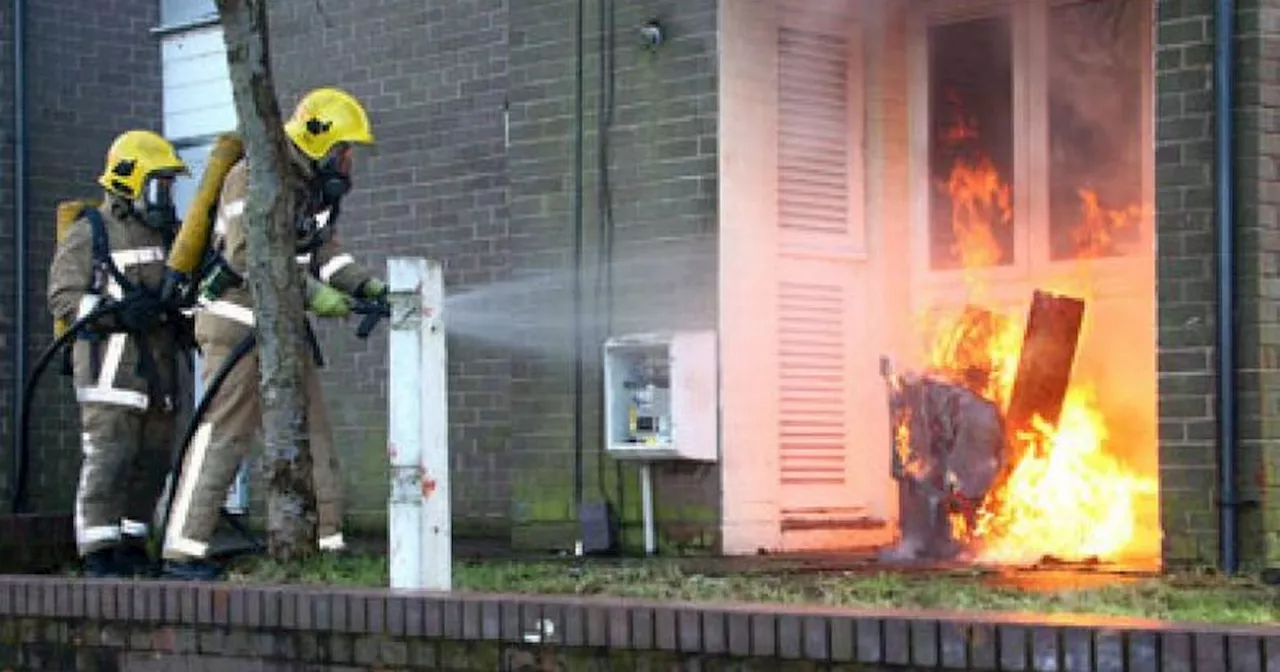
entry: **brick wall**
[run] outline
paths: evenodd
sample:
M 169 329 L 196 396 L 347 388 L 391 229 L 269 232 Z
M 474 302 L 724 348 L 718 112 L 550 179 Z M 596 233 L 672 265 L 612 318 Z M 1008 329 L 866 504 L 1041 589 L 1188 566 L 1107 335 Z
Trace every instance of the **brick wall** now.
M 574 2 L 535 3 L 471 0 L 424 5 L 408 1 L 383 3 L 373 11 L 356 1 L 327 0 L 321 13 L 300 5 L 272 10 L 273 58 L 283 106 L 289 109 L 300 91 L 327 83 L 344 87 L 368 102 L 380 146 L 375 155 L 362 160 L 340 230 L 359 258 L 379 269 L 390 252 L 443 259 L 450 301 L 450 416 L 456 531 L 502 531 L 514 520 L 518 543 L 568 549 L 576 535 L 574 500 L 572 273 L 573 220 Z M 617 8 L 613 128 L 609 136 L 615 267 L 613 332 L 715 325 L 715 2 L 685 2 L 611 3 Z M 597 460 L 600 441 L 598 346 L 610 327 L 598 268 L 601 221 L 598 178 L 599 3 L 588 3 L 583 195 L 585 334 L 583 486 L 587 500 L 607 497 L 634 522 L 639 520 L 636 470 Z M 385 522 L 385 355 L 332 328 L 324 335 L 332 369 L 327 376 L 352 513 L 372 526 Z M 657 478 L 663 537 L 679 544 L 707 545 L 718 514 L 718 481 L 708 470 L 666 469 Z M 667 23 L 671 41 L 655 54 L 640 49 L 634 27 L 654 16 Z
M 1215 231 L 1213 72 L 1213 2 L 1158 2 L 1157 56 L 1157 238 L 1158 256 L 1160 471 L 1166 561 L 1175 564 L 1216 562 L 1218 547 L 1218 507 L 1215 429 Z M 1269 231 L 1277 226 L 1272 186 L 1276 174 L 1266 146 L 1274 125 L 1265 106 L 1270 88 L 1259 83 L 1265 69 L 1262 27 L 1275 22 L 1276 3 L 1247 0 L 1237 3 L 1236 169 L 1237 295 L 1239 374 L 1240 482 L 1243 498 L 1256 500 L 1274 479 L 1272 471 L 1262 469 L 1265 442 L 1277 411 L 1269 390 L 1275 386 L 1275 340 L 1268 277 L 1275 273 Z M 1258 508 L 1242 510 L 1240 537 L 1246 562 L 1259 562 L 1268 542 Z
M 583 475 L 584 500 L 609 499 L 632 524 L 640 518 L 636 470 L 601 458 L 599 345 L 609 333 L 687 328 L 714 328 L 716 321 L 716 17 L 714 0 L 614 2 L 613 117 L 607 140 L 613 239 L 612 319 L 608 317 L 609 292 L 599 284 L 603 222 L 599 183 L 600 1 L 586 2 L 584 62 L 583 292 L 585 307 Z M 511 485 L 517 544 L 565 548 L 575 536 L 574 477 L 572 256 L 574 228 L 575 1 L 559 0 L 511 5 L 510 72 L 511 262 L 513 278 L 525 280 L 534 291 L 528 303 L 507 300 L 520 316 L 520 332 L 527 340 L 515 349 L 512 384 L 512 461 L 521 472 Z M 662 467 L 656 475 L 655 495 L 661 540 L 674 546 L 714 545 L 719 496 L 718 473 L 712 468 Z M 641 47 L 637 27 L 653 17 L 664 23 L 669 41 L 653 52 Z
M 1280 653 L 1280 635 L 1275 627 L 1193 625 L 1101 617 L 1057 618 L 996 614 L 837 609 L 813 606 L 702 606 L 615 599 L 467 594 L 437 595 L 391 595 L 388 591 L 66 580 L 61 578 L 0 577 L 0 667 L 7 670 L 122 670 L 130 672 L 181 670 L 385 670 L 389 669 L 510 670 L 678 669 L 967 670 L 1232 670 L 1262 672 Z
M 9 92 L 13 85 L 12 48 L 13 26 L 12 3 L 4 3 L 0 8 L 0 91 L 5 92 L 0 98 L 0 249 L 11 250 L 13 245 L 12 205 L 13 199 L 13 99 Z M 11 445 L 11 419 L 16 390 L 11 343 L 13 339 L 13 312 L 10 308 L 14 302 L 14 265 L 7 265 L 0 272 L 0 280 L 6 289 L 0 296 L 0 440 L 7 456 Z M 8 510 L 10 460 L 0 461 L 0 492 L 6 497 L 0 505 L 0 510 Z
M 301 93 L 315 86 L 338 85 L 360 98 L 370 111 L 378 148 L 357 158 L 354 192 L 345 202 L 338 233 L 357 259 L 384 277 L 387 255 L 422 256 L 444 261 L 447 291 L 457 294 L 505 280 L 507 271 L 507 184 L 503 110 L 507 73 L 507 0 L 391 1 L 372 7 L 364 0 L 326 0 L 322 3 L 286 3 L 273 8 L 271 16 L 273 67 L 283 113 L 289 114 Z M 504 351 L 467 339 L 453 338 L 449 344 L 450 423 L 456 532 L 504 533 L 511 468 L 505 457 L 509 435 L 508 358 Z M 363 344 L 353 336 L 354 322 L 326 329 L 321 336 L 328 360 L 327 397 L 343 466 L 349 517 L 354 527 L 386 525 L 386 378 L 385 329 Z M 264 487 L 259 483 L 251 491 L 260 499 Z
M 1276 112 L 1280 105 L 1280 86 L 1274 75 L 1280 59 L 1280 5 L 1276 0 L 1244 0 L 1237 3 L 1237 64 L 1236 219 L 1239 350 L 1239 477 L 1240 497 L 1247 507 L 1241 510 L 1240 536 L 1242 559 L 1250 566 L 1273 566 L 1280 561 L 1280 500 L 1276 496 L 1280 483 L 1280 449 L 1275 440 L 1280 423 L 1280 407 L 1275 398 L 1280 385 L 1280 320 L 1275 307 L 1280 299 L 1280 268 L 1275 264 L 1280 247 L 1280 189 L 1276 188 L 1280 173 L 1280 126 Z
M 111 140 L 121 131 L 135 127 L 159 130 L 161 105 L 159 48 L 147 31 L 158 22 L 158 3 L 137 1 L 124 12 L 117 6 L 82 0 L 68 3 L 28 2 L 28 172 L 29 196 L 26 223 L 30 245 L 29 307 L 29 351 L 31 363 L 51 340 L 52 320 L 45 308 L 46 273 L 53 251 L 55 205 L 62 199 L 97 195 L 100 191 L 95 182 Z M 31 506 L 37 510 L 69 510 L 79 462 L 79 446 L 75 408 L 67 380 L 52 373 L 38 393 L 39 413 L 32 421 L 32 458 L 28 488 Z M 0 70 L 4 102 L 0 106 L 4 158 L 0 168 L 0 244 L 7 255 L 12 246 L 12 112 L 11 3 L 6 3 L 0 14 L 4 33 Z M 5 286 L 0 321 L 5 360 L 0 365 L 4 421 L 0 421 L 7 456 L 9 443 L 9 414 L 22 382 L 12 380 L 12 350 L 13 266 L 4 271 Z M 7 457 L 1 470 L 8 471 Z
M 1211 3 L 1159 2 L 1158 6 L 1157 51 L 1157 223 L 1159 327 L 1159 401 L 1162 509 L 1166 559 L 1171 562 L 1212 562 L 1216 555 L 1216 488 L 1208 487 L 1216 478 L 1213 410 L 1214 282 L 1212 267 L 1204 262 L 1215 251 L 1213 238 L 1212 33 Z

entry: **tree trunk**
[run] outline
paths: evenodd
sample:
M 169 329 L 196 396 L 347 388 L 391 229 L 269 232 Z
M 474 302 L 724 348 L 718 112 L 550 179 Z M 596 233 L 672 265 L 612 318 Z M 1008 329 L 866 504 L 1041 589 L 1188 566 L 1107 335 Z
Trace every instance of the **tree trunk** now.
M 306 426 L 306 400 L 303 380 L 305 348 L 304 307 L 301 276 L 294 260 L 296 241 L 294 223 L 303 206 L 302 174 L 291 158 L 270 69 L 267 0 L 217 0 L 237 113 L 248 160 L 249 184 L 244 214 L 247 242 L 247 277 L 255 309 L 267 477 L 269 482 L 268 505 L 269 550 L 273 558 L 283 561 L 309 556 L 315 549 L 316 506 L 311 474 L 312 465 Z

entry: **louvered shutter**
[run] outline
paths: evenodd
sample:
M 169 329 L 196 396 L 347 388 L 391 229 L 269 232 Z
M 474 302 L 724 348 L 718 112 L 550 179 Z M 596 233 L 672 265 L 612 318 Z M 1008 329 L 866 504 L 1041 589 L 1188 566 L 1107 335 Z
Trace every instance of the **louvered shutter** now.
M 849 77 L 849 49 L 847 36 L 785 25 L 779 28 L 779 225 L 785 230 L 836 233 L 843 233 L 849 230 Z
M 863 91 L 860 24 L 848 13 L 854 3 L 840 5 L 782 1 L 777 28 L 777 203 L 776 356 L 779 391 L 778 442 L 780 517 L 784 548 L 836 547 L 878 523 L 867 498 L 875 498 L 866 475 L 888 463 L 874 461 L 889 445 L 877 438 L 867 414 L 885 412 L 881 402 L 867 408 L 880 383 L 875 371 L 876 347 L 868 336 L 868 296 L 870 277 L 866 261 L 863 173 Z
M 823 282 L 817 278 L 794 278 L 780 282 L 778 338 L 780 386 L 779 444 L 781 481 L 784 486 L 843 485 L 845 481 L 847 446 L 849 441 L 847 421 L 850 401 L 847 394 L 846 321 L 849 316 L 841 283 Z
M 778 27 L 778 225 L 780 232 L 777 341 L 780 382 L 779 448 L 781 481 L 784 487 L 843 486 L 849 442 L 848 337 L 847 279 L 840 265 L 811 253 L 796 257 L 795 248 L 818 248 L 847 241 L 851 227 L 850 36 L 842 31 L 843 21 L 825 22 L 802 9 L 784 15 Z M 788 15 L 806 22 L 786 21 Z
M 865 331 L 869 275 L 863 215 L 863 101 L 861 27 L 855 20 L 860 0 L 816 3 L 808 0 L 735 0 L 723 4 L 721 70 L 721 293 L 720 314 L 724 545 L 728 553 L 754 552 L 758 549 L 812 549 L 846 545 L 884 513 L 872 506 L 877 495 L 868 473 L 881 466 L 877 483 L 887 482 L 887 459 L 870 462 L 889 446 L 866 421 L 867 406 L 883 407 L 882 384 L 876 374 L 876 348 Z

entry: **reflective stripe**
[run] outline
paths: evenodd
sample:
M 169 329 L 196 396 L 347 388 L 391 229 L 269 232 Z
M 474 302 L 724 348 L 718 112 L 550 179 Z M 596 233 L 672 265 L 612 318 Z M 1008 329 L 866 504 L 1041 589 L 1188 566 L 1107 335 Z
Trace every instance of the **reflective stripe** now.
M 341 550 L 346 547 L 342 533 L 338 533 L 318 539 L 318 549 L 327 551 L 332 550 Z
M 109 338 L 96 386 L 76 388 L 76 400 L 82 403 L 99 403 L 132 407 L 145 410 L 149 407 L 149 397 L 145 393 L 114 387 L 115 379 L 122 360 L 128 335 L 121 333 L 114 333 Z
M 84 508 L 84 499 L 88 484 L 90 468 L 88 459 L 96 450 L 90 434 L 86 432 L 81 432 L 81 447 L 84 458 L 80 471 L 74 503 L 73 526 L 78 546 L 82 553 L 84 544 L 89 543 L 85 538 L 86 526 Z
M 112 387 L 122 359 L 127 335 L 122 333 L 113 333 L 108 340 L 107 349 L 97 383 L 98 388 L 108 388 Z
M 221 237 L 225 236 L 230 220 L 243 214 L 245 203 L 244 199 L 239 199 L 225 204 L 220 208 L 215 219 L 214 230 L 216 236 Z
M 76 390 L 77 401 L 81 403 L 99 403 L 131 407 L 146 410 L 149 405 L 149 399 L 146 394 L 129 390 L 114 388 L 90 387 L 81 387 Z
M 164 260 L 164 249 L 158 246 L 151 247 L 112 251 L 111 257 L 114 264 L 122 270 L 129 267 L 142 264 L 160 262 Z
M 313 256 L 309 253 L 301 255 L 297 255 L 295 258 L 296 262 L 301 265 L 310 265 Z
M 208 543 L 187 538 L 183 535 L 197 482 L 200 478 L 211 441 L 213 424 L 206 422 L 199 427 L 193 439 L 187 458 L 187 463 L 182 470 L 164 542 L 164 557 L 168 559 L 177 559 L 174 554 L 193 558 L 203 558 L 208 550 Z
M 164 261 L 165 255 L 163 248 L 157 246 L 151 247 L 129 249 L 111 252 L 112 261 L 122 273 L 130 267 L 147 263 L 156 263 Z M 124 297 L 122 290 L 115 277 L 108 277 L 107 295 L 116 300 L 120 300 Z
M 77 320 L 86 317 L 101 303 L 102 299 L 100 295 L 90 293 L 86 293 L 81 298 L 77 313 Z
M 122 519 L 120 528 L 123 535 L 135 537 L 145 537 L 148 532 L 148 526 L 144 523 L 128 519 Z
M 120 539 L 121 532 L 119 526 L 96 526 L 81 529 L 77 531 L 76 537 L 78 545 L 82 547 L 86 545 L 107 541 L 116 541 Z
M 327 284 L 333 276 L 347 266 L 353 264 L 354 260 L 351 255 L 346 253 L 335 256 L 322 266 L 319 272 L 320 279 Z
M 213 301 L 205 301 L 201 303 L 204 312 L 248 326 L 254 326 L 255 320 L 252 310 L 245 307 L 226 300 L 217 300 Z
M 199 542 L 187 538 L 177 537 L 166 543 L 165 549 L 166 555 L 169 559 L 178 559 L 169 557 L 169 551 L 194 559 L 203 559 L 208 551 L 208 544 Z

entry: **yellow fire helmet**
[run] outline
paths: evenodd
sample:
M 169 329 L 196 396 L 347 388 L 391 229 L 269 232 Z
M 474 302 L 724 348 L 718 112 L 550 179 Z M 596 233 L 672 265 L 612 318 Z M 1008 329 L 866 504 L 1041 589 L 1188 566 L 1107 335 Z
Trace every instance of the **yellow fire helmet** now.
M 130 200 L 136 200 L 141 197 L 147 180 L 157 175 L 189 175 L 188 167 L 181 159 L 170 142 L 155 132 L 144 130 L 131 130 L 118 135 L 108 150 L 104 170 L 97 182 L 109 192 Z
M 292 116 L 285 125 L 285 131 L 301 151 L 313 160 L 319 161 L 326 157 L 337 143 L 372 144 L 374 139 L 366 112 L 359 100 L 342 90 L 330 86 L 309 91 L 299 102 Z

